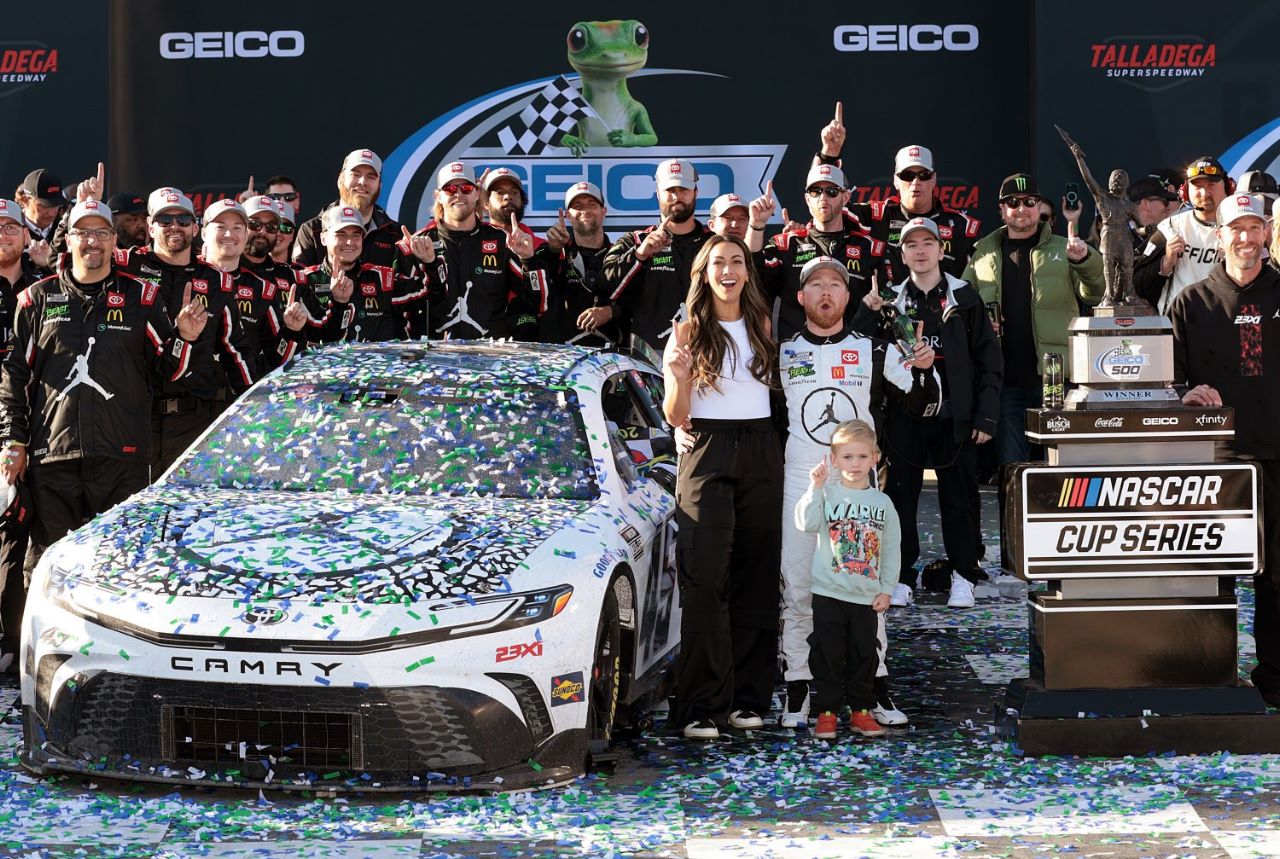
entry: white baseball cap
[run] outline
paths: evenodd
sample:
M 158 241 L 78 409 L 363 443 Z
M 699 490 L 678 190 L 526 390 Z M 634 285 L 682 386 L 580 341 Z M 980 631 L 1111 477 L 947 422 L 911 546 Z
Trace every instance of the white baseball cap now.
M 364 221 L 358 210 L 349 206 L 338 205 L 330 208 L 323 213 L 322 222 L 324 231 L 333 232 L 347 226 L 354 226 L 364 230 Z
M 655 177 L 659 191 L 664 191 L 673 187 L 692 189 L 696 188 L 698 177 L 697 171 L 689 160 L 681 159 L 671 159 L 659 163 Z
M 291 224 L 295 223 L 294 214 L 293 206 L 287 204 L 282 200 L 273 200 L 275 207 L 276 213 L 282 221 L 287 221 Z
M 360 165 L 366 165 L 372 167 L 377 175 L 381 177 L 382 169 L 382 161 L 371 149 L 358 149 L 351 152 L 346 156 L 343 162 L 342 169 L 344 172 L 352 167 Z
M 519 175 L 508 168 L 504 167 L 490 170 L 484 179 L 483 190 L 488 192 L 495 182 L 501 180 L 508 180 L 515 183 L 518 188 L 523 192 L 523 184 Z
M 8 219 L 20 224 L 24 223 L 24 217 L 20 207 L 15 201 L 0 198 L 0 219 Z
M 258 195 L 250 198 L 244 202 L 243 207 L 247 216 L 251 217 L 257 214 L 265 212 L 274 216 L 279 220 L 280 215 L 275 205 L 276 201 L 270 197 L 265 195 Z
M 71 209 L 68 221 L 68 227 L 74 227 L 83 219 L 89 217 L 97 217 L 105 219 L 109 225 L 112 221 L 112 213 L 110 209 L 105 203 L 92 199 L 79 202 Z
M 842 189 L 848 188 L 845 176 L 841 168 L 837 166 L 828 164 L 818 164 L 812 166 L 808 172 L 806 179 L 805 188 L 807 189 L 821 182 L 831 183 Z
M 436 188 L 440 189 L 453 182 L 467 182 L 473 185 L 477 184 L 473 169 L 462 161 L 455 161 L 444 165 L 437 174 Z
M 1254 194 L 1237 193 L 1227 197 L 1217 206 L 1216 217 L 1217 223 L 1221 226 L 1229 225 L 1242 217 L 1256 217 L 1265 224 L 1268 220 L 1262 195 Z
M 244 208 L 235 200 L 231 198 L 225 198 L 214 202 L 205 208 L 203 215 L 203 223 L 207 225 L 213 222 L 223 214 L 230 213 L 237 215 L 243 219 L 247 225 L 249 218 Z
M 940 235 L 938 226 L 932 219 L 925 217 L 915 217 L 910 220 L 901 228 L 899 236 L 899 242 L 904 243 L 910 233 L 921 230 L 928 232 L 936 239 L 940 240 Z
M 750 210 L 748 202 L 735 193 L 722 194 L 714 200 L 710 208 L 710 215 L 713 217 L 721 217 L 731 208 L 739 207 Z
M 171 209 L 179 210 L 194 216 L 195 212 L 193 202 L 177 188 L 171 187 L 163 187 L 155 190 L 148 196 L 147 209 L 148 215 L 152 216 Z
M 584 181 L 573 184 L 566 192 L 564 202 L 565 207 L 569 208 L 577 197 L 585 194 L 592 197 L 603 205 L 604 201 L 603 195 L 599 187 L 593 183 Z
M 934 170 L 932 153 L 928 148 L 917 145 L 909 145 L 902 148 L 896 153 L 894 165 L 894 173 L 896 174 L 909 167 L 918 166 L 930 171 Z

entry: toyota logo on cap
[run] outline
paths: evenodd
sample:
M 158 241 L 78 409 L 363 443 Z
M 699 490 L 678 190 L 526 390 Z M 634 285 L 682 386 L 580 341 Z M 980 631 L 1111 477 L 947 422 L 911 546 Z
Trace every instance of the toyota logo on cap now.
M 166 195 L 165 201 L 169 203 L 174 203 L 178 202 L 179 196 L 176 194 L 171 193 Z
M 1252 201 L 1249 195 L 1241 195 L 1236 198 L 1235 202 L 1239 206 L 1251 206 Z
M 920 154 L 920 149 L 917 147 L 911 147 L 908 151 L 908 155 L 914 157 L 918 157 Z
M 343 207 L 342 213 L 344 217 L 354 217 L 356 213 L 354 209 L 350 207 Z
M 98 207 L 98 203 L 92 200 L 84 201 L 84 208 L 90 210 L 96 210 Z
M 824 175 L 829 175 L 831 172 L 831 167 L 827 165 L 823 165 L 819 168 L 819 172 Z
M 587 182 L 580 182 L 575 186 L 575 190 L 585 190 L 589 187 Z
M 372 158 L 373 154 L 371 150 L 361 150 L 361 157 L 366 158 Z
M 462 173 L 464 166 L 461 162 L 454 162 L 449 165 L 449 170 L 453 173 Z
M 735 193 L 731 193 L 727 195 L 727 201 L 735 202 L 739 202 L 741 198 Z
M 682 169 L 679 162 L 673 162 L 669 168 L 671 173 L 680 173 Z

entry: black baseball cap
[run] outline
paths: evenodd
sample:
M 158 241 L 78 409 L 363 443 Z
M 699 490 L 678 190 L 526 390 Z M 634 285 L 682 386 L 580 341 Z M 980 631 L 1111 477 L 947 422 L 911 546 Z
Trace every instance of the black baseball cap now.
M 1171 191 L 1159 177 L 1147 176 L 1135 182 L 1129 187 L 1127 195 L 1131 201 L 1136 202 L 1149 198 L 1156 197 L 1166 202 L 1171 202 L 1179 199 L 1177 194 Z
M 999 192 L 998 199 L 1002 200 L 1016 195 L 1041 196 L 1038 190 L 1038 186 L 1033 177 L 1025 173 L 1016 173 L 1007 177 L 1002 181 Z
M 23 182 L 22 187 L 25 193 L 38 199 L 48 205 L 61 206 L 67 202 L 63 192 L 63 184 L 60 178 L 47 168 L 39 168 L 28 173 Z
M 147 201 L 140 195 L 133 192 L 120 192 L 111 196 L 108 201 L 108 206 L 114 215 L 133 214 L 147 214 Z
M 1148 174 L 1148 178 L 1153 179 L 1164 185 L 1176 199 L 1178 196 L 1178 190 L 1184 180 L 1183 172 L 1170 167 L 1155 167 Z
M 1226 170 L 1215 157 L 1205 155 L 1192 160 L 1187 166 L 1185 174 L 1186 179 L 1205 178 L 1225 182 L 1228 175 Z
M 1248 193 L 1269 195 L 1273 197 L 1280 194 L 1276 179 L 1270 174 L 1262 170 L 1250 170 L 1241 175 L 1237 190 Z

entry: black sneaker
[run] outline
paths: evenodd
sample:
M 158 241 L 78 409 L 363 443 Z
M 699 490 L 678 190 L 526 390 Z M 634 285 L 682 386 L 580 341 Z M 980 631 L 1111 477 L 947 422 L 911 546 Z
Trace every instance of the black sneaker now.
M 697 740 L 714 740 L 718 739 L 720 735 L 717 727 L 714 722 L 708 719 L 701 719 L 688 723 L 683 730 L 683 735 L 686 739 Z
M 925 565 L 920 575 L 920 585 L 927 590 L 937 592 L 945 592 L 950 589 L 951 583 L 952 564 L 949 559 L 943 558 L 932 561 Z

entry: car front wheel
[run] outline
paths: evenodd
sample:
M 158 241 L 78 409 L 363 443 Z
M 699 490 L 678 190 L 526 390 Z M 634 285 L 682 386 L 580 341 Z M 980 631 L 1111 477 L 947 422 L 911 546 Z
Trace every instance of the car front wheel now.
M 617 709 L 621 680 L 621 633 L 617 596 L 611 586 L 605 593 L 596 640 L 596 645 L 589 692 L 588 729 L 591 740 L 608 742 L 611 738 Z

